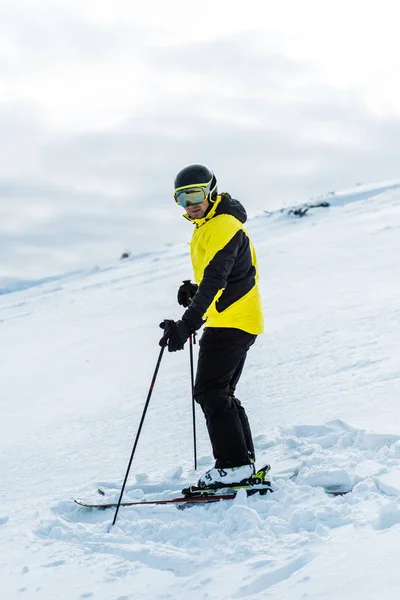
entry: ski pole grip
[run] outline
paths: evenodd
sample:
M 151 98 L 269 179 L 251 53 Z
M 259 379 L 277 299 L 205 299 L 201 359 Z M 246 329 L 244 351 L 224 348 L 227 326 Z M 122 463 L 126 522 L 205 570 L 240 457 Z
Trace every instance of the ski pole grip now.
M 192 335 L 193 344 L 196 344 L 196 332 L 193 332 Z M 183 280 L 183 284 L 191 284 L 191 280 Z M 189 305 L 191 304 L 192 300 L 191 298 L 189 301 Z

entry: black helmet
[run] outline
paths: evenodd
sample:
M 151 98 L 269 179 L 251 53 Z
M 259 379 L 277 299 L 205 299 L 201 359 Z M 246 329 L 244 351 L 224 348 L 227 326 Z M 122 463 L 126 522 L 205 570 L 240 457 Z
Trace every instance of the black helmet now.
M 213 171 L 203 164 L 193 164 L 185 167 L 177 174 L 174 184 L 175 191 L 186 186 L 196 185 L 204 187 L 209 185 L 210 193 L 210 200 L 214 200 L 217 195 L 217 181 Z

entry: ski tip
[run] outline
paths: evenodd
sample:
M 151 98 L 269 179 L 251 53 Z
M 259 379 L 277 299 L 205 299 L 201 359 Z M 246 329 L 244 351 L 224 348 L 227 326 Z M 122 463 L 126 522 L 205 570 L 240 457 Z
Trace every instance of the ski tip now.
M 77 504 L 81 506 L 87 507 L 87 503 L 82 499 L 80 498 L 76 498 L 75 497 L 74 502 Z
M 352 489 L 340 489 L 328 488 L 324 488 L 324 490 L 327 495 L 336 496 L 343 496 L 351 493 L 352 491 Z
M 102 510 L 116 506 L 116 505 L 110 503 L 108 504 L 104 504 L 92 503 L 87 501 L 80 498 L 76 498 L 75 497 L 74 502 L 80 506 L 86 509 L 100 509 Z

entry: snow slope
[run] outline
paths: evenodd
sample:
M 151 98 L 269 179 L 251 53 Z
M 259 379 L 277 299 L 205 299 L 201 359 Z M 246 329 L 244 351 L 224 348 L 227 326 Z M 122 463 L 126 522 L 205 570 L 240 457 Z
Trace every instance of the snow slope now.
M 96 486 L 103 485 L 109 499 L 115 498 L 122 482 L 158 354 L 159 321 L 181 316 L 175 301 L 177 284 L 191 275 L 187 245 L 125 261 L 113 267 L 85 272 L 0 296 L 0 446 L 1 450 L 0 559 L 1 597 L 52 600 L 93 598 L 97 600 L 277 598 L 281 599 L 398 599 L 400 579 L 397 557 L 400 523 L 399 319 L 400 182 L 384 182 L 335 194 L 336 206 L 310 210 L 303 219 L 278 213 L 253 219 L 247 224 L 258 253 L 267 330 L 252 349 L 238 391 L 251 419 L 259 463 L 271 462 L 277 492 L 265 498 L 239 496 L 235 501 L 178 511 L 174 506 L 124 508 L 110 532 L 111 512 L 86 511 L 72 503 L 73 496 L 96 497 Z M 191 413 L 188 351 L 164 356 L 127 488 L 127 498 L 172 497 L 187 481 L 193 481 Z M 212 459 L 202 415 L 197 412 L 199 471 L 211 465 Z M 353 492 L 333 499 L 317 485 L 338 486 Z

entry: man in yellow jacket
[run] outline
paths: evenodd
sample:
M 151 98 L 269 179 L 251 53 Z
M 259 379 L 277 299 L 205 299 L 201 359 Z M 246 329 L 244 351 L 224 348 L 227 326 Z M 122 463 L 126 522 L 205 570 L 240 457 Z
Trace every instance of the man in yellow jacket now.
M 189 337 L 204 324 L 204 332 L 201 338 L 194 392 L 195 399 L 200 405 L 204 413 L 215 460 L 215 466 L 204 474 L 198 481 L 198 487 L 221 486 L 244 482 L 254 475 L 254 449 L 250 427 L 244 408 L 235 396 L 235 390 L 243 369 L 247 353 L 258 335 L 263 332 L 263 315 L 258 283 L 257 261 L 254 249 L 244 225 L 247 218 L 246 212 L 242 205 L 226 193 L 218 194 L 216 176 L 206 165 L 194 164 L 183 168 L 175 179 L 175 200 L 187 213 L 183 215 L 195 225 L 191 242 L 191 256 L 195 282 L 186 281 L 178 289 L 178 303 L 187 308 L 180 321 L 165 320 L 161 325 L 164 329 L 164 334 L 160 341 L 160 346 L 168 346 L 169 351 L 181 350 Z

